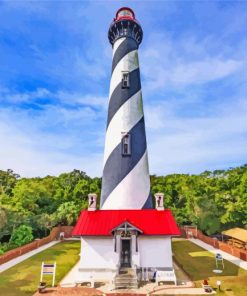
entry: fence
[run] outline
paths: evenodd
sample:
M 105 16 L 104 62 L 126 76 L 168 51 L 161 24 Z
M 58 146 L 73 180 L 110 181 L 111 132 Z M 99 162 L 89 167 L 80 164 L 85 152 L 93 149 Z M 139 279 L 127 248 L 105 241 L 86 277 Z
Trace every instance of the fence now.
M 37 240 L 34 241 L 30 243 L 14 249 L 7 252 L 0 256 L 0 264 L 6 263 L 7 262 L 15 258 L 28 252 L 36 249 L 50 242 L 59 238 L 59 236 L 60 232 L 64 232 L 64 237 L 66 238 L 71 237 L 71 235 L 73 228 L 72 226 L 59 226 L 53 228 L 48 236 L 44 238 Z
M 181 231 L 182 236 L 187 238 L 191 237 L 191 233 L 193 237 L 198 239 L 214 247 L 214 248 L 219 249 L 236 257 L 245 261 L 247 261 L 247 250 L 245 250 L 238 248 L 232 246 L 224 242 L 218 241 L 217 239 L 209 237 L 205 235 L 200 231 L 196 229 L 192 228 L 189 229 L 190 233 L 190 235 L 188 235 L 188 232 L 186 228 L 182 228 Z

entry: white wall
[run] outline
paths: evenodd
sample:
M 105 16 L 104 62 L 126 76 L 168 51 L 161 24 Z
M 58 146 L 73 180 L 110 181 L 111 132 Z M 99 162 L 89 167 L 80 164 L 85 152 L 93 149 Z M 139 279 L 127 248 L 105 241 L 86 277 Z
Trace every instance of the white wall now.
M 172 256 L 171 243 L 171 239 L 170 237 L 140 236 L 138 238 L 138 248 L 140 255 L 140 266 L 143 267 L 156 267 L 160 268 L 165 267 L 172 267 Z
M 134 235 L 132 235 L 132 243 L 131 247 L 132 247 L 131 251 L 132 261 L 132 267 L 136 267 L 134 266 L 139 267 L 140 265 L 140 252 L 136 252 L 136 236 Z
M 117 239 L 117 252 L 114 252 L 114 237 L 85 237 L 81 239 L 81 257 L 80 261 L 79 268 L 90 269 L 100 268 L 111 269 L 116 269 L 119 263 L 120 241 L 119 236 Z M 135 242 L 135 237 L 132 243 L 132 263 L 137 265 L 139 267 L 158 267 L 156 268 L 172 267 L 172 262 L 171 237 L 145 236 L 138 236 L 138 253 L 134 250 L 136 249 Z
M 109 238 L 101 237 L 85 237 L 81 239 L 81 248 L 80 261 L 79 268 L 104 268 L 115 269 L 119 261 L 119 254 L 114 252 L 114 238 L 110 237 Z

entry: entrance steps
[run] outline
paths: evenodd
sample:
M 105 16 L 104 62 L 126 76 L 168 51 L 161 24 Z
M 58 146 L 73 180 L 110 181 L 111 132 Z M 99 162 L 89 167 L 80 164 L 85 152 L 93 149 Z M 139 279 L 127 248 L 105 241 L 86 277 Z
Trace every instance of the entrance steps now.
M 136 270 L 131 268 L 120 268 L 119 274 L 115 276 L 115 289 L 138 289 L 138 284 Z

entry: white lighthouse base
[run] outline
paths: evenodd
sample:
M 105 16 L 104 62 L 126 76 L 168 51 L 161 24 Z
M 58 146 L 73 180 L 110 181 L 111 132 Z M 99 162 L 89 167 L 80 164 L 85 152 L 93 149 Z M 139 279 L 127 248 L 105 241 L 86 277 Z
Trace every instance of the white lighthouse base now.
M 81 247 L 80 260 L 77 266 L 77 271 L 74 278 L 75 284 L 90 283 L 93 287 L 95 282 L 107 282 L 112 284 L 112 290 L 114 287 L 114 280 L 121 267 L 121 246 L 122 242 L 120 236 L 115 239 L 112 237 L 105 237 L 96 236 L 92 237 L 81 237 Z M 153 278 L 154 272 L 158 270 L 173 270 L 172 260 L 171 239 L 170 235 L 167 237 L 161 236 L 139 236 L 138 241 L 136 246 L 136 237 L 132 235 L 130 244 L 131 248 L 131 264 L 130 268 L 136 269 L 138 281 L 147 281 Z

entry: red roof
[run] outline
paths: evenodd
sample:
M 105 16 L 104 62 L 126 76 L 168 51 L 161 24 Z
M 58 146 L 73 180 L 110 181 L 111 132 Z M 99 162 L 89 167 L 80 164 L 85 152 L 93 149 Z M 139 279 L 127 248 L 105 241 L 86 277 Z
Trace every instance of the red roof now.
M 112 234 L 112 230 L 124 222 L 128 222 L 137 228 L 141 230 L 144 235 L 180 235 L 180 231 L 176 223 L 170 210 L 163 210 L 159 211 L 154 209 L 145 209 L 143 210 L 101 210 L 91 211 L 83 210 L 72 233 L 73 236 L 108 236 Z

